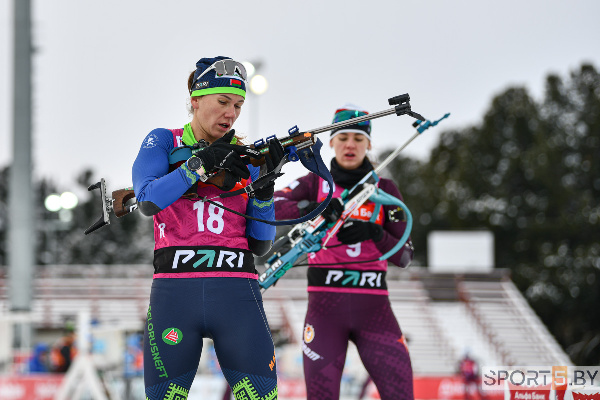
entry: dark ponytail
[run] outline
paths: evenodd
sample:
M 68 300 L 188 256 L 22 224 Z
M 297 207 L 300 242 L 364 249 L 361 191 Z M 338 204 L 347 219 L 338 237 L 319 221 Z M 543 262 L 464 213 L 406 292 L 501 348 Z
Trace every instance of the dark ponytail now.
M 194 82 L 194 77 L 195 71 L 192 71 L 189 76 L 188 79 L 188 91 L 191 95 L 192 90 L 192 86 Z

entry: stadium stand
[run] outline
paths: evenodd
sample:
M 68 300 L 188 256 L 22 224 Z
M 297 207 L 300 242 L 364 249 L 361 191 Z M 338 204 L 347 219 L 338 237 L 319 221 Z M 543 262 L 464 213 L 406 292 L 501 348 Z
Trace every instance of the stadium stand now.
M 508 271 L 495 269 L 491 274 L 431 274 L 426 268 L 412 267 L 405 270 L 391 268 L 388 277 L 389 292 L 394 311 L 407 338 L 415 375 L 455 375 L 458 360 L 466 350 L 482 365 L 571 365 L 569 358 L 556 342 L 510 279 Z M 146 265 L 66 265 L 38 267 L 35 278 L 32 317 L 37 329 L 60 329 L 66 319 L 74 318 L 80 310 L 87 310 L 99 326 L 137 323 L 142 328 L 148 304 L 153 267 Z M 287 276 L 263 294 L 265 309 L 277 344 L 300 344 L 307 298 L 305 273 L 307 268 L 299 267 L 289 271 Z M 6 270 L 0 268 L 0 316 L 9 312 Z

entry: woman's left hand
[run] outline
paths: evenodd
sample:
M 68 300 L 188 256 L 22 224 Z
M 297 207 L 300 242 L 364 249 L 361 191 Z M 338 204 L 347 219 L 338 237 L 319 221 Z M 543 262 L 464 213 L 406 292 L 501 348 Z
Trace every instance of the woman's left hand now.
M 265 157 L 265 165 L 261 166 L 261 170 L 260 177 L 274 170 L 279 164 L 285 155 L 283 147 L 277 138 L 269 141 L 269 153 L 263 157 Z M 255 190 L 254 194 L 257 199 L 263 201 L 268 201 L 273 197 L 274 191 L 274 182 L 272 181 L 259 189 Z
M 337 237 L 340 242 L 347 245 L 354 244 L 370 239 L 376 242 L 381 240 L 383 237 L 383 227 L 380 225 L 366 221 L 350 220 L 345 222 L 341 229 L 337 232 Z

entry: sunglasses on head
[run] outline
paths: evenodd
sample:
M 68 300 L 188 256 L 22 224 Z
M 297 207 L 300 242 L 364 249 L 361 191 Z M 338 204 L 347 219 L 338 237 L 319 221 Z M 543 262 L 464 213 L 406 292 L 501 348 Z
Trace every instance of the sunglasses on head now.
M 206 74 L 211 70 L 215 70 L 218 77 L 225 76 L 238 77 L 247 82 L 247 73 L 245 68 L 242 63 L 235 61 L 231 59 L 223 59 L 215 62 L 203 72 L 195 79 L 194 84 L 202 78 Z
M 338 110 L 335 114 L 334 118 L 333 123 L 344 121 L 354 118 L 364 116 L 369 114 L 363 111 L 353 110 L 341 109 L 343 110 Z M 359 122 L 358 121 L 357 125 L 362 126 L 370 126 L 370 120 Z

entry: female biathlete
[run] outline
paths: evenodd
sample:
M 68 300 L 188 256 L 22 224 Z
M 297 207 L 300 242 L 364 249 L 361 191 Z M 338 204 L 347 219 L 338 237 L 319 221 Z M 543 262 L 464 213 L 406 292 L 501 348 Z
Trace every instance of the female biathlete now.
M 278 141 L 271 141 L 265 165 L 260 167 L 247 166 L 240 156 L 258 157 L 257 152 L 239 145 L 232 126 L 238 117 L 245 99 L 246 72 L 242 64 L 225 57 L 200 59 L 188 80 L 188 88 L 191 98 L 192 120 L 181 129 L 155 129 L 145 137 L 133 166 L 133 185 L 141 213 L 154 217 L 154 273 L 144 337 L 144 371 L 145 391 L 147 400 L 186 399 L 196 373 L 204 338 L 211 338 L 223 373 L 237 399 L 277 399 L 277 383 L 274 348 L 264 310 L 252 254 L 263 255 L 270 249 L 276 229 L 264 223 L 246 219 L 201 199 L 214 197 L 225 192 L 238 189 L 273 169 L 283 157 L 283 149 Z M 273 182 L 250 196 L 245 194 L 221 199 L 215 202 L 237 212 L 267 220 L 274 220 Z M 225 175 L 218 187 L 209 180 L 207 174 L 216 170 Z M 184 145 L 191 146 L 198 143 L 200 150 L 194 153 L 188 148 L 173 150 Z
M 308 399 L 320 400 L 339 399 L 340 384 L 349 339 L 355 344 L 365 367 L 377 387 L 382 399 L 413 399 L 412 368 L 404 337 L 390 305 L 385 278 L 388 261 L 376 261 L 380 256 L 391 250 L 401 237 L 407 225 L 396 206 L 382 206 L 374 222 L 369 222 L 376 209 L 374 203 L 368 201 L 359 208 L 328 243 L 327 248 L 309 256 L 308 281 L 308 308 L 305 320 L 303 340 L 303 362 Z M 335 155 L 331 162 L 331 172 L 335 185 L 334 196 L 339 197 L 344 189 L 350 189 L 373 168 L 365 153 L 371 148 L 371 129 L 370 120 L 332 131 L 330 139 Z M 328 194 L 328 184 L 312 173 L 299 179 L 274 195 L 277 219 L 295 218 L 313 209 Z M 397 266 L 406 267 L 413 258 L 412 246 L 410 240 L 399 252 L 388 259 Z M 368 114 L 356 106 L 348 105 L 336 111 L 333 123 Z M 322 215 L 330 221 L 336 220 L 343 209 L 339 199 L 334 197 Z M 378 188 L 402 200 L 400 192 L 391 180 L 380 179 Z

